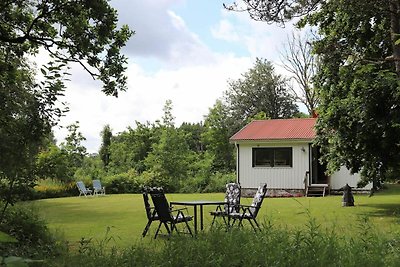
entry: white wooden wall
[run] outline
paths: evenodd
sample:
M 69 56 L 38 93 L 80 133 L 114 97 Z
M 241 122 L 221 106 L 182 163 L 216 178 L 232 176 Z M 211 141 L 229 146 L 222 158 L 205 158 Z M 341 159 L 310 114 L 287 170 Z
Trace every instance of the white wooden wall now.
M 342 166 L 340 170 L 331 175 L 330 186 L 331 184 L 331 189 L 337 190 L 343 187 L 346 183 L 350 186 L 356 189 L 357 185 L 357 184 L 360 179 L 360 174 L 356 173 L 352 175 L 348 169 L 346 167 Z M 372 188 L 372 184 L 371 183 L 369 184 L 362 189 L 365 189 L 369 190 Z
M 262 183 L 267 183 L 269 189 L 304 189 L 304 180 L 305 172 L 309 170 L 309 148 L 308 143 L 304 142 L 305 143 L 263 143 L 239 144 L 239 168 L 238 172 L 241 185 L 244 188 L 257 188 Z M 293 159 L 293 167 L 252 167 L 252 147 L 292 147 Z M 302 149 L 303 147 L 305 151 L 303 153 Z

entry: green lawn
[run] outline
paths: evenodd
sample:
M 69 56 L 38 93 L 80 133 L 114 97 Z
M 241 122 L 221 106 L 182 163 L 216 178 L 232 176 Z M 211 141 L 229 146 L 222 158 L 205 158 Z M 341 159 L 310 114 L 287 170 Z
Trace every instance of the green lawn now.
M 41 200 L 30 202 L 38 211 L 48 223 L 50 228 L 63 232 L 66 239 L 75 244 L 83 237 L 101 240 L 104 236 L 108 227 L 111 227 L 111 233 L 119 246 L 129 246 L 141 238 L 141 233 L 147 221 L 145 214 L 142 196 L 138 194 L 125 194 L 121 195 L 109 195 L 102 197 L 76 197 Z M 362 219 L 367 217 L 378 228 L 385 232 L 400 232 L 400 185 L 392 185 L 389 189 L 379 193 L 372 197 L 365 195 L 355 195 L 355 207 L 341 207 L 341 196 L 328 196 L 324 198 L 308 198 L 304 197 L 294 198 L 265 198 L 262 209 L 258 217 L 259 222 L 271 221 L 275 225 L 281 225 L 289 227 L 305 227 L 309 221 L 309 216 L 315 219 L 322 228 L 334 229 L 339 233 L 351 234 L 359 226 Z M 168 201 L 191 200 L 201 199 L 208 200 L 222 200 L 224 196 L 221 192 L 217 194 L 167 194 Z M 205 225 L 207 230 L 211 222 L 212 217 L 205 211 Z M 156 227 L 156 223 L 151 226 L 150 235 L 145 238 L 150 241 Z M 252 199 L 242 199 L 242 203 L 250 203 Z M 192 207 L 188 207 L 189 213 L 193 213 Z M 205 206 L 207 211 L 214 208 Z

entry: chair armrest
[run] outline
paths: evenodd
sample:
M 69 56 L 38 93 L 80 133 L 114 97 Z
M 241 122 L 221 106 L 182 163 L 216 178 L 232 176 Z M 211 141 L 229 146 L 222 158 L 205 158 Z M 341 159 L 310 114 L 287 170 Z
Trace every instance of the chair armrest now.
M 187 210 L 187 207 L 177 209 L 173 209 L 171 206 L 170 210 L 171 212 L 182 211 L 183 210 Z
M 243 205 L 241 204 L 237 206 L 242 207 L 248 207 L 249 208 L 254 206 L 248 205 Z
M 239 205 L 239 209 L 244 213 L 248 212 L 249 214 L 253 215 L 253 213 L 250 208 L 256 208 L 256 207 L 249 205 Z

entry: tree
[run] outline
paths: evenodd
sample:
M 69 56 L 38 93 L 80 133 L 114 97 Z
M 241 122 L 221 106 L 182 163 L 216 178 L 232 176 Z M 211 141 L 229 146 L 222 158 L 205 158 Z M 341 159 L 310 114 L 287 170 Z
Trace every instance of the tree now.
M 116 27 L 117 19 L 115 10 L 111 8 L 105 0 L 94 1 L 42 0 L 44 1 L 6 0 L 0 2 L 0 136 L 2 141 L 0 147 L 0 198 L 3 202 L 2 216 L 9 205 L 20 199 L 34 186 L 36 177 L 34 172 L 37 154 L 51 131 L 51 127 L 56 124 L 63 111 L 55 105 L 58 98 L 64 91 L 64 73 L 67 63 L 76 62 L 80 64 L 95 78 L 100 79 L 103 83 L 103 91 L 109 95 L 115 95 L 126 87 L 126 78 L 124 74 L 126 58 L 119 52 L 132 33 L 125 25 L 119 31 Z M 37 84 L 33 78 L 35 74 L 33 67 L 27 63 L 26 57 L 38 55 L 40 48 L 45 49 L 51 56 L 51 61 L 40 69 L 45 79 Z
M 84 159 L 86 155 L 86 148 L 80 143 L 86 139 L 79 130 L 79 122 L 77 121 L 72 124 L 67 126 L 68 134 L 64 142 L 61 143 L 61 149 L 67 156 L 69 165 L 74 174 L 76 169 L 82 166 Z
M 273 65 L 267 60 L 257 58 L 253 68 L 243 74 L 243 78 L 238 80 L 229 82 L 229 88 L 225 94 L 225 97 L 228 109 L 232 112 L 232 116 L 238 121 L 238 125 L 237 130 L 244 126 L 248 118 L 252 117 L 261 112 L 265 112 L 266 116 L 271 119 L 284 118 L 289 118 L 294 116 L 298 111 L 293 98 L 289 92 L 287 81 L 280 75 L 275 73 Z
M 146 170 L 144 161 L 148 154 L 152 149 L 152 144 L 156 141 L 154 125 L 150 125 L 150 123 L 145 123 L 136 122 L 136 126 L 134 129 L 130 127 L 125 131 L 116 136 L 113 136 L 110 148 L 110 159 L 108 171 L 114 173 L 126 172 L 130 169 L 134 168 L 139 174 Z
M 21 57 L 27 54 L 35 55 L 39 52 L 39 48 L 43 48 L 55 59 L 64 63 L 78 62 L 92 77 L 103 81 L 103 91 L 108 95 L 118 95 L 118 90 L 124 90 L 126 86 L 126 78 L 124 74 L 126 58 L 119 52 L 133 33 L 126 25 L 117 30 L 117 12 L 104 0 L 93 1 L 79 0 L 74 1 L 62 0 L 49 0 L 37 1 L 15 0 L 11 1 L 5 0 L 0 3 L 0 13 L 2 19 L 0 23 L 0 46 L 12 49 Z
M 57 146 L 55 144 L 51 144 L 44 149 L 38 154 L 36 164 L 36 177 L 44 179 L 48 178 L 64 182 L 68 182 L 72 181 L 74 173 L 70 166 L 69 161 L 68 155 Z
M 384 2 L 378 1 L 354 1 L 342 5 L 338 2 L 325 5 L 317 12 L 307 18 L 306 22 L 320 26 L 321 39 L 315 42 L 315 51 L 320 57 L 322 66 L 316 78 L 316 83 L 321 96 L 321 102 L 317 127 L 317 144 L 322 146 L 325 158 L 331 171 L 338 169 L 341 165 L 345 165 L 353 172 L 361 171 L 366 181 L 373 181 L 375 188 L 379 180 L 384 180 L 388 171 L 399 170 L 400 138 L 400 93 L 399 78 L 396 64 L 392 61 L 385 60 L 393 55 L 392 37 L 389 31 L 391 23 L 391 17 Z
M 175 127 L 174 122 L 175 118 L 172 113 L 173 106 L 172 105 L 172 101 L 170 100 L 166 100 L 163 110 L 164 114 L 162 118 L 162 126 L 168 128 L 173 128 Z
M 153 143 L 152 150 L 145 159 L 147 170 L 152 176 L 152 183 L 159 186 L 162 185 L 166 191 L 176 191 L 180 186 L 181 182 L 188 178 L 187 176 L 193 153 L 190 152 L 188 145 L 185 141 L 185 137 L 184 133 L 175 128 L 172 113 L 172 101 L 167 100 L 163 109 L 164 113 L 162 120 L 163 122 L 160 126 L 161 135 L 160 136 L 158 142 Z
M 200 123 L 189 123 L 183 122 L 179 128 L 178 130 L 182 132 L 185 136 L 185 138 L 190 150 L 194 152 L 200 153 L 204 152 L 205 148 L 201 137 L 205 130 L 204 124 Z
M 99 151 L 99 155 L 103 163 L 103 167 L 106 169 L 108 167 L 110 160 L 110 150 L 112 135 L 112 131 L 109 125 L 105 125 L 101 133 L 102 141 L 102 143 Z
M 296 17 L 301 17 L 315 11 L 318 7 L 326 2 L 326 0 L 241 0 L 239 4 L 235 2 L 232 4 L 224 4 L 224 7 L 229 10 L 234 11 L 248 12 L 251 18 L 257 21 L 261 21 L 266 22 L 270 24 L 275 23 L 279 25 L 282 25 Z
M 203 142 L 205 143 L 207 153 L 211 155 L 213 159 L 212 161 L 213 171 L 218 171 L 229 172 L 235 169 L 234 146 L 229 143 L 229 138 L 234 134 L 234 130 L 230 113 L 228 107 L 223 104 L 221 100 L 218 100 L 212 108 L 210 108 L 209 112 L 205 119 L 205 131 L 202 135 Z
M 313 43 L 315 52 L 321 61 L 321 67 L 316 77 L 315 84 L 321 98 L 317 128 L 317 145 L 321 146 L 325 160 L 331 172 L 344 165 L 354 172 L 361 171 L 366 180 L 374 182 L 374 188 L 380 179 L 385 179 L 386 173 L 399 170 L 400 138 L 399 124 L 400 112 L 400 88 L 399 84 L 400 68 L 400 4 L 398 0 L 370 0 L 364 1 L 358 0 L 350 1 L 340 0 L 326 1 L 322 0 L 272 1 L 243 1 L 254 18 L 262 21 L 282 23 L 296 16 L 306 15 L 300 22 L 300 27 L 307 24 L 318 27 L 320 39 Z M 267 2 L 278 8 L 275 9 L 266 8 Z
M 328 9 L 334 11 L 336 7 L 340 10 L 350 10 L 354 12 L 368 13 L 372 26 L 377 25 L 375 19 L 380 20 L 385 19 L 385 28 L 383 30 L 388 38 L 391 52 L 383 58 L 378 59 L 393 63 L 397 75 L 400 76 L 400 2 L 397 0 L 357 0 L 350 1 L 344 0 L 333 0 L 329 1 L 325 0 L 241 0 L 239 5 L 236 2 L 223 6 L 229 10 L 240 11 L 247 11 L 252 19 L 269 23 L 276 23 L 282 25 L 294 18 L 308 16 L 316 14 L 320 14 Z M 345 12 L 353 18 L 364 14 Z M 311 24 L 318 24 L 318 26 L 324 26 L 324 24 L 313 23 L 312 21 L 307 21 Z M 304 22 L 300 21 L 299 26 L 304 26 Z M 332 20 L 332 15 L 328 17 Z M 366 46 L 368 44 L 360 44 Z M 362 31 L 362 28 L 357 29 Z
M 293 78 L 299 87 L 300 92 L 297 92 L 293 87 L 293 92 L 297 100 L 298 100 L 306 106 L 309 114 L 312 115 L 318 105 L 319 99 L 318 95 L 313 85 L 313 79 L 317 70 L 316 61 L 316 57 L 312 53 L 312 46 L 310 38 L 308 35 L 304 36 L 296 35 L 293 33 L 292 37 L 287 42 L 285 46 L 285 50 L 282 54 L 283 57 L 282 62 L 284 68 L 293 75 Z
M 52 116 L 58 113 L 58 109 L 54 107 L 54 98 L 63 87 L 54 78 L 52 86 L 37 87 L 35 83 L 32 72 L 25 59 L 15 56 L 15 51 L 2 47 L 0 47 L 0 150 L 0 199 L 3 203 L 0 222 L 9 204 L 13 204 L 20 199 L 34 186 L 35 178 L 34 172 L 35 168 L 35 157 L 43 145 L 44 141 L 49 135 L 54 121 Z M 48 75 L 52 75 L 51 71 Z

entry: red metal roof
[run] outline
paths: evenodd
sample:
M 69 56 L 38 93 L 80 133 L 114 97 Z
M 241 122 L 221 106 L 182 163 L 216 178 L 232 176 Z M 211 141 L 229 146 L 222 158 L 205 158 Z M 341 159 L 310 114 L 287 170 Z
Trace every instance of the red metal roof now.
M 263 120 L 256 120 L 251 122 L 230 138 L 231 141 L 248 140 L 280 140 L 301 139 L 310 140 L 315 137 L 315 132 L 314 127 L 316 122 L 316 118 L 298 118 L 294 119 L 285 119 Z

